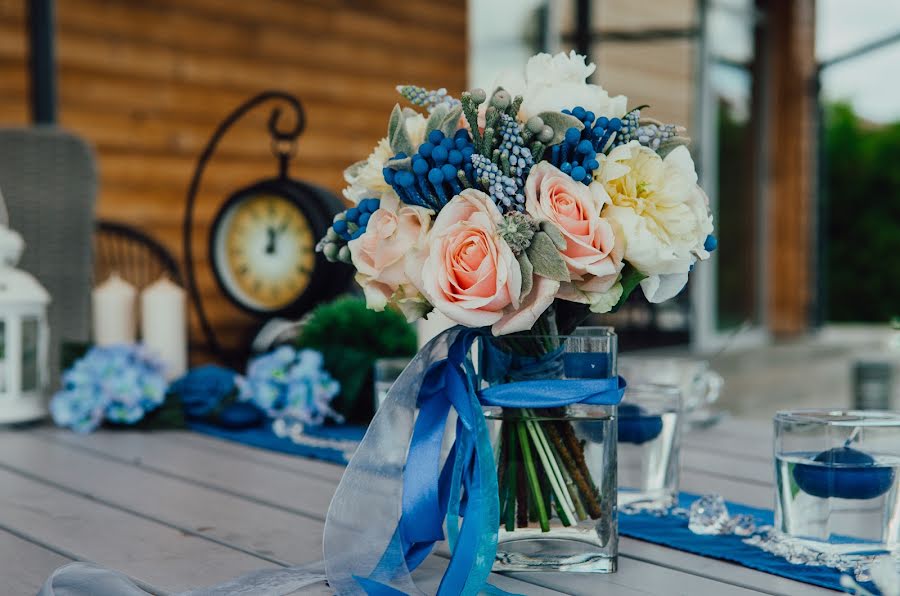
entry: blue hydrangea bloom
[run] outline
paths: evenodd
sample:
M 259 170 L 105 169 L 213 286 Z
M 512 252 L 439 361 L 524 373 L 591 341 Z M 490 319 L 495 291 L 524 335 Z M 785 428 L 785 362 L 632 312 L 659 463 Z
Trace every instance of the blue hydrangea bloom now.
M 141 420 L 146 413 L 159 407 L 165 400 L 167 389 L 163 363 L 143 347 L 136 345 L 117 345 L 93 348 L 71 368 L 64 373 L 62 379 L 62 389 L 53 396 L 50 403 L 50 412 L 56 424 L 83 433 L 90 432 L 99 426 L 104 420 L 120 424 L 133 424 Z
M 239 399 L 252 402 L 273 418 L 288 418 L 293 421 L 311 425 L 320 425 L 328 418 L 341 422 L 343 418 L 331 408 L 331 401 L 340 393 L 340 385 L 323 367 L 322 353 L 310 349 L 298 350 L 290 346 L 280 346 L 274 351 L 251 360 L 245 377 L 237 377 L 235 381 L 239 390 Z
M 179 396 L 186 416 L 193 419 L 200 419 L 210 415 L 235 388 L 235 380 L 237 373 L 229 369 L 214 365 L 206 365 L 191 370 L 172 384 L 170 390 Z

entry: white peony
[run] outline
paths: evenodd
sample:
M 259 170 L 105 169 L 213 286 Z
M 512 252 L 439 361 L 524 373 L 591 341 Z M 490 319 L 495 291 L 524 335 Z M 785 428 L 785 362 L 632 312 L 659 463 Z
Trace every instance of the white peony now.
M 378 143 L 371 154 L 364 160 L 356 163 L 345 170 L 344 177 L 349 186 L 344 189 L 343 196 L 356 205 L 365 198 L 376 198 L 381 199 L 381 208 L 396 212 L 400 205 L 400 200 L 390 185 L 384 180 L 383 171 L 385 165 L 394 155 L 387 138 L 382 138 Z M 423 114 L 416 114 L 406 118 L 405 123 L 409 139 L 414 147 L 418 147 L 425 139 L 427 120 Z
M 652 150 L 634 141 L 613 149 L 608 156 L 600 156 L 601 164 L 594 174 L 595 180 L 601 184 L 611 199 L 601 215 L 616 223 L 624 238 L 625 245 L 624 260 L 648 277 L 640 283 L 644 292 L 650 302 L 662 302 L 676 295 L 685 285 L 689 271 L 695 260 L 708 258 L 709 254 L 704 248 L 704 242 L 713 229 L 706 196 L 697 184 L 697 176 L 688 150 L 682 146 L 671 151 L 664 159 Z
M 584 56 L 578 55 L 573 50 L 570 54 L 560 53 L 554 56 L 544 53 L 538 54 L 530 58 L 526 66 L 524 79 L 519 73 L 507 73 L 497 80 L 496 85 L 503 87 L 513 95 L 523 95 L 523 102 L 518 115 L 523 121 L 544 111 L 557 112 L 579 106 L 593 112 L 596 116 L 621 117 L 627 112 L 627 98 L 622 95 L 611 97 L 601 86 L 585 82 L 596 69 L 596 64 L 586 64 Z

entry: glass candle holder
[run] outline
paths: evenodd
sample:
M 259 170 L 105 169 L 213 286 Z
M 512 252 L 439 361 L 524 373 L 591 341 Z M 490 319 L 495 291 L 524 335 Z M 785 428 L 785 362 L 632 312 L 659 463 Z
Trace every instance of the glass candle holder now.
M 675 504 L 679 486 L 679 452 L 681 428 L 681 394 L 678 387 L 658 384 L 629 384 L 622 403 L 618 409 L 617 429 L 618 433 L 618 503 L 620 507 L 626 506 L 639 509 L 663 509 Z
M 841 555 L 868 554 L 879 551 L 900 552 L 900 414 L 880 411 L 842 410 L 819 410 L 780 411 L 774 418 L 775 432 L 776 491 L 775 527 L 784 537 L 801 542 L 806 547 L 822 552 Z
M 409 364 L 411 359 L 407 357 L 393 357 L 389 358 L 381 358 L 376 360 L 373 367 L 374 406 L 375 412 L 380 408 L 389 391 L 397 379 Z
M 540 571 L 611 572 L 616 570 L 618 537 L 617 532 L 615 406 L 577 404 L 558 408 L 517 408 L 485 407 L 484 411 L 497 457 L 501 522 L 494 571 Z M 543 367 L 538 377 L 531 366 L 527 378 L 517 377 L 515 371 L 500 382 L 559 379 L 609 378 L 616 374 L 616 336 L 611 328 L 583 328 L 568 336 L 517 336 L 492 339 L 494 346 L 526 361 L 547 357 L 558 365 Z
M 631 384 L 651 384 L 674 385 L 681 390 L 683 423 L 691 427 L 703 427 L 717 422 L 722 414 L 713 408 L 721 394 L 724 383 L 723 377 L 710 367 L 708 360 L 684 357 L 672 357 L 624 355 L 619 358 L 619 373 Z

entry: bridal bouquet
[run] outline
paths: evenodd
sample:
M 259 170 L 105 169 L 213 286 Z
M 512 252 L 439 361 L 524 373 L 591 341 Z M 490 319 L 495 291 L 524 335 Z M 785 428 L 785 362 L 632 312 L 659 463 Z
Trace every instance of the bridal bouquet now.
M 628 109 L 625 96 L 612 97 L 601 87 L 585 81 L 596 68 L 574 53 L 552 56 L 542 53 L 530 59 L 523 76 L 506 76 L 491 94 L 476 88 L 455 99 L 442 90 L 428 91 L 416 86 L 398 86 L 399 93 L 416 108 L 394 106 L 386 135 L 368 158 L 347 168 L 345 197 L 355 205 L 337 217 L 319 247 L 328 259 L 351 263 L 371 309 L 397 308 L 412 321 L 435 309 L 462 326 L 489 327 L 496 336 L 531 330 L 554 304 L 575 311 L 570 318 L 615 310 L 639 284 L 649 302 L 671 299 L 683 288 L 695 261 L 706 259 L 716 244 L 706 196 L 699 186 L 683 128 L 642 117 L 642 107 Z
M 468 349 L 476 335 L 484 354 L 499 354 L 506 367 L 489 379 L 478 376 L 493 366 L 475 366 L 451 347 L 443 375 L 465 370 L 467 390 L 483 405 L 492 405 L 479 386 L 535 380 L 536 375 L 571 377 L 563 363 L 564 341 L 589 314 L 615 311 L 638 286 L 651 303 L 670 299 L 682 290 L 696 261 L 707 259 L 716 245 L 708 200 L 699 185 L 683 128 L 645 117 L 646 106 L 629 107 L 625 96 L 610 96 L 601 86 L 587 82 L 596 67 L 574 54 L 540 54 L 530 58 L 523 74 L 502 76 L 491 93 L 476 88 L 453 98 L 443 89 L 432 91 L 408 84 L 397 88 L 408 107 L 394 106 L 386 134 L 366 159 L 347 168 L 344 196 L 354 205 L 338 216 L 317 247 L 329 260 L 351 263 L 370 309 L 394 308 L 412 321 L 436 310 L 459 325 L 453 343 Z M 587 461 L 583 424 L 569 422 L 563 407 L 555 407 L 559 384 L 528 401 L 529 384 L 520 382 L 515 399 L 500 403 L 503 411 L 489 451 L 494 463 L 488 481 L 499 503 L 500 534 L 521 528 L 548 533 L 553 526 L 599 525 L 605 515 L 605 532 L 614 531 L 615 481 L 610 495 L 603 494 Z M 418 394 L 419 407 L 434 396 L 451 392 L 452 380 L 434 381 L 426 375 Z M 407 468 L 418 458 L 415 425 Z M 463 429 L 474 434 L 481 423 L 468 420 Z M 461 400 L 451 400 L 458 413 Z

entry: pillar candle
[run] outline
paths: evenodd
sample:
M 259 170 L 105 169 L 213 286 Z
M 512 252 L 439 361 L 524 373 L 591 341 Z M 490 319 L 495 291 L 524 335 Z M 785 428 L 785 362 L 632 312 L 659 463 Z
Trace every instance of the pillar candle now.
M 136 291 L 132 285 L 114 273 L 107 280 L 95 288 L 92 293 L 93 319 L 93 335 L 95 344 L 101 346 L 126 343 L 134 343 L 136 327 L 135 305 Z
M 167 376 L 170 380 L 182 376 L 187 370 L 187 331 L 185 291 L 167 278 L 161 278 L 145 288 L 141 294 L 141 323 L 142 343 L 164 361 Z

